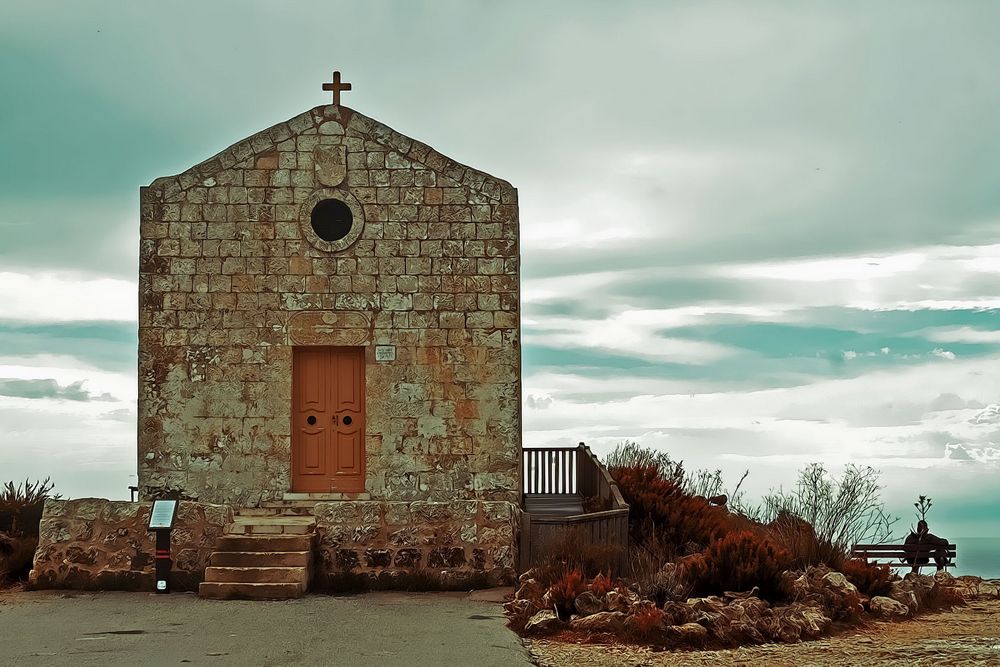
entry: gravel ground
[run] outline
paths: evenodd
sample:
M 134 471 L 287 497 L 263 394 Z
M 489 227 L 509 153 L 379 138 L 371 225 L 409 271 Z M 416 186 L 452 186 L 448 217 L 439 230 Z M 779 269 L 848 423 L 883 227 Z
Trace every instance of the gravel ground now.
M 543 640 L 531 640 L 527 642 L 532 657 L 540 667 L 649 666 L 766 665 L 770 667 L 803 667 L 811 665 L 858 666 L 890 665 L 899 667 L 957 665 L 1000 665 L 1000 600 L 970 602 L 966 607 L 919 617 L 915 620 L 897 623 L 873 623 L 866 627 L 826 639 L 795 644 L 774 644 L 719 651 L 669 652 L 653 653 L 648 648 L 623 645 L 607 646 L 565 644 Z

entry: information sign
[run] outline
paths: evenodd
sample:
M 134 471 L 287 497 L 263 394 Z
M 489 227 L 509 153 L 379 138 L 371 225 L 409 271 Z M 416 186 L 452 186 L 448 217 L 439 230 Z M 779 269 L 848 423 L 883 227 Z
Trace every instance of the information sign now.
M 176 510 L 177 500 L 154 500 L 149 523 L 149 530 L 170 530 L 174 521 Z

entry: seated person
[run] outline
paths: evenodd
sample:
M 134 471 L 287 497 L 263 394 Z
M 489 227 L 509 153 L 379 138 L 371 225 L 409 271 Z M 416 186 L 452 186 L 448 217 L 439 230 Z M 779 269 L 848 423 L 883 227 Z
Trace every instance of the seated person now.
M 934 558 L 938 571 L 942 571 L 949 562 L 947 551 L 949 544 L 947 540 L 930 533 L 926 520 L 919 520 L 915 532 L 911 532 L 904 541 L 904 550 L 908 555 L 902 560 L 913 565 L 912 572 L 919 572 L 919 565 L 929 564 L 930 557 Z

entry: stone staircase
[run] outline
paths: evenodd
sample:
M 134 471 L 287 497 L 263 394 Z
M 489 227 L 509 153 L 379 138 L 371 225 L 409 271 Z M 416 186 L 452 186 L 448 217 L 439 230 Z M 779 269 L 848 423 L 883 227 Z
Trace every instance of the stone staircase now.
M 199 595 L 204 598 L 269 600 L 299 598 L 307 591 L 312 578 L 315 537 L 315 525 L 313 510 L 316 500 L 296 499 L 264 503 L 258 508 L 240 508 L 227 535 L 219 539 L 205 574 L 205 580 L 199 585 Z

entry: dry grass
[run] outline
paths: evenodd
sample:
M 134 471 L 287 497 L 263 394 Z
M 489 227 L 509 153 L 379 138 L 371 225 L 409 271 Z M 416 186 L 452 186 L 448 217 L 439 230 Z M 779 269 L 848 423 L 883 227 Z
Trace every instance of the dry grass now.
M 35 551 L 37 547 L 38 540 L 37 536 L 22 535 L 13 537 L 0 533 L 0 586 L 26 579 L 31 568 Z
M 57 499 L 61 496 L 50 494 L 54 486 L 47 477 L 45 480 L 33 482 L 26 480 L 22 484 L 15 485 L 13 481 L 7 481 L 0 491 L 0 532 L 9 535 L 32 535 L 37 537 L 39 524 L 45 500 L 50 497 Z

